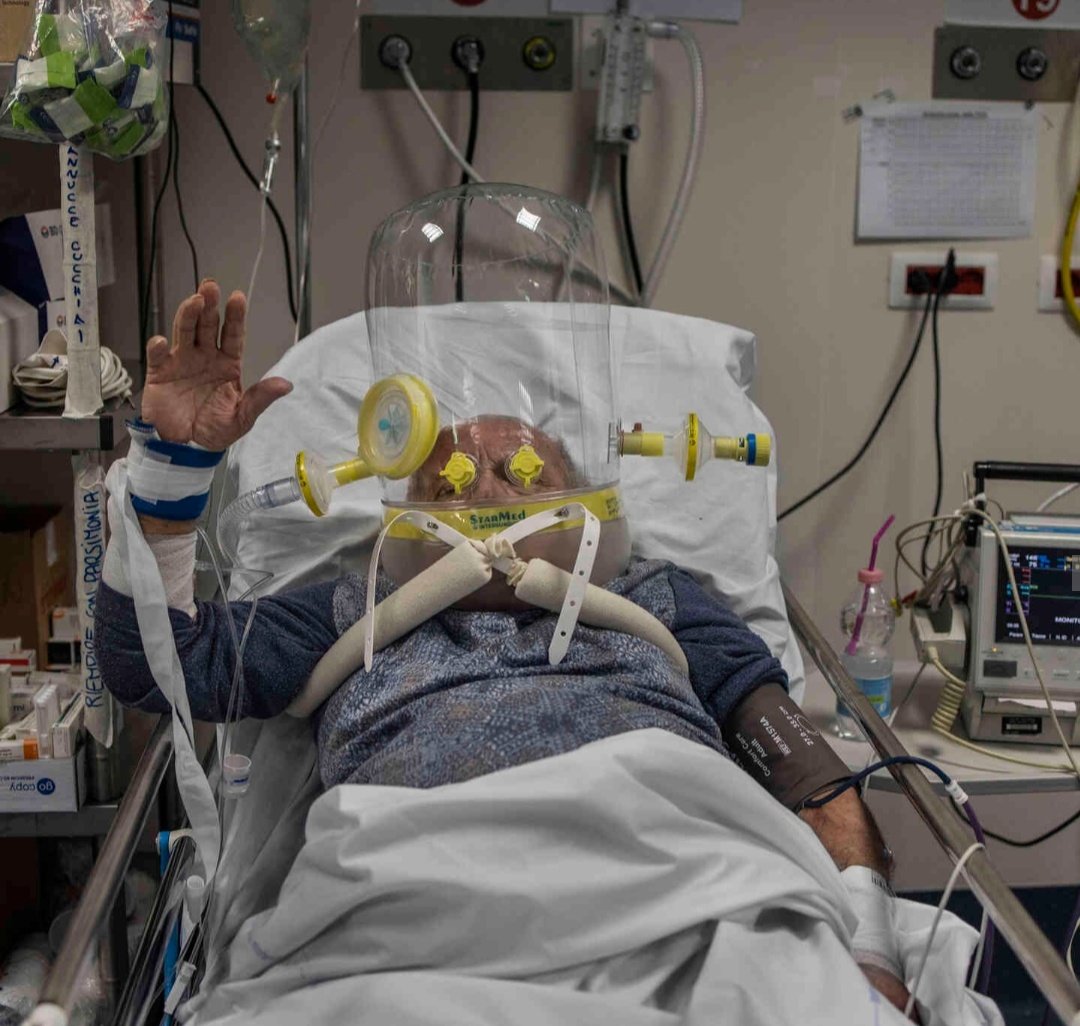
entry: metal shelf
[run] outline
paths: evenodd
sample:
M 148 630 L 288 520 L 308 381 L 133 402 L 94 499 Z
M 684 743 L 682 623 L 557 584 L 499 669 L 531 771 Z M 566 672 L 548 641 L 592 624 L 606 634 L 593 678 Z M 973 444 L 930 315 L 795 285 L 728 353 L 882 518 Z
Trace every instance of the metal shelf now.
M 88 837 L 103 836 L 108 833 L 118 808 L 117 802 L 98 804 L 87 804 L 75 812 L 7 813 L 0 814 L 0 838 L 53 837 Z
M 133 418 L 139 407 L 137 393 L 130 402 L 120 399 L 109 400 L 104 411 L 96 416 L 81 418 L 66 418 L 56 412 L 30 408 L 20 403 L 0 414 L 0 451 L 65 451 L 84 450 L 109 452 L 127 439 L 123 421 Z

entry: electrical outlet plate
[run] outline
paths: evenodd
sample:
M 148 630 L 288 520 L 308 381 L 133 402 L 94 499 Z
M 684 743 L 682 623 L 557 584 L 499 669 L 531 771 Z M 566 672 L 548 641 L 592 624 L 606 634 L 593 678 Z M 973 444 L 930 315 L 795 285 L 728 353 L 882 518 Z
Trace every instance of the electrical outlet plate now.
M 424 90 L 463 90 L 467 88 L 466 74 L 453 60 L 452 52 L 455 41 L 464 36 L 478 39 L 483 47 L 484 59 L 480 69 L 480 85 L 483 90 L 520 91 L 571 91 L 574 84 L 574 23 L 572 18 L 467 17 L 408 15 L 365 15 L 361 20 L 361 89 L 407 89 L 401 73 L 381 62 L 380 47 L 389 36 L 400 36 L 408 42 L 411 49 L 409 65 L 419 87 Z M 525 46 L 536 39 L 545 39 L 553 54 L 551 65 L 536 71 L 525 62 Z
M 889 296 L 889 307 L 897 309 L 920 308 L 926 303 L 925 294 L 908 292 L 908 272 L 917 267 L 943 267 L 945 258 L 944 250 L 939 249 L 931 251 L 903 251 L 890 254 Z M 992 309 L 996 298 L 998 279 L 998 259 L 996 253 L 958 251 L 956 255 L 956 265 L 958 272 L 966 268 L 978 269 L 983 272 L 983 290 L 981 294 L 966 294 L 950 293 L 942 299 L 942 309 Z
M 1040 259 L 1038 310 L 1042 312 L 1061 313 L 1064 309 L 1064 304 L 1059 292 L 1059 271 L 1060 263 L 1057 255 L 1043 255 Z M 1075 253 L 1071 266 L 1074 292 L 1080 297 L 1080 261 Z

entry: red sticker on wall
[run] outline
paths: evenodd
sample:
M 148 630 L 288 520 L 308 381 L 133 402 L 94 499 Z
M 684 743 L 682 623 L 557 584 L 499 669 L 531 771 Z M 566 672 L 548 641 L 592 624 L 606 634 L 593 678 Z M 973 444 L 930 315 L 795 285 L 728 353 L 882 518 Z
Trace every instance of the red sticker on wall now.
M 1060 4 L 1060 0 L 1011 0 L 1015 9 L 1024 18 L 1036 21 L 1044 19 L 1055 13 Z

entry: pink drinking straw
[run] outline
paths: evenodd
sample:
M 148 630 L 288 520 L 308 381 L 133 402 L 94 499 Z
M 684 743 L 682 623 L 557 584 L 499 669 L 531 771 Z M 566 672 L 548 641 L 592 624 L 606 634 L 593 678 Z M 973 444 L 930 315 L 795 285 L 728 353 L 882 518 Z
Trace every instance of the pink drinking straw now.
M 869 563 L 865 571 L 860 571 L 860 578 L 865 584 L 863 597 L 860 610 L 857 616 L 851 639 L 845 649 L 846 654 L 854 655 L 857 650 L 869 598 L 870 584 L 882 579 L 880 572 L 876 572 L 876 561 L 879 544 L 881 539 L 895 520 L 895 516 L 891 514 L 873 538 Z

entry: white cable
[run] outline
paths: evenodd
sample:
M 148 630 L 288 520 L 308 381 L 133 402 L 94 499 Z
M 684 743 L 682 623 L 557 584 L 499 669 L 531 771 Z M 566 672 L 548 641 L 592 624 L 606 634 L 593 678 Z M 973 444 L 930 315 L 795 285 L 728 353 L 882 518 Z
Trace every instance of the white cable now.
M 909 996 L 904 1012 L 905 1018 L 910 1018 L 915 1003 L 917 990 L 920 983 L 937 930 L 945 908 L 960 875 L 964 870 L 965 864 L 976 851 L 984 850 L 984 845 L 975 841 L 960 857 L 950 876 L 934 917 L 929 934 Z
M 705 110 L 705 87 L 703 58 L 696 39 L 691 31 L 678 24 L 655 24 L 650 26 L 650 33 L 662 34 L 669 38 L 676 38 L 682 44 L 690 67 L 693 91 L 693 102 L 690 135 L 682 177 L 653 262 L 645 276 L 641 297 L 641 305 L 648 307 L 652 302 L 683 220 L 693 190 L 704 142 Z
M 253 304 L 253 295 L 258 272 L 264 250 L 266 233 L 266 216 L 268 201 L 268 192 L 261 192 L 260 211 L 259 243 L 253 264 L 246 297 L 247 301 L 247 315 L 250 324 L 250 317 Z
M 338 78 L 329 104 L 316 132 L 311 154 L 313 162 L 323 136 L 340 98 L 341 89 L 346 77 L 350 52 L 359 34 L 362 0 L 356 0 L 352 30 L 343 53 Z M 303 296 L 307 281 L 307 264 L 305 260 L 300 275 L 298 295 Z M 300 319 L 297 318 L 294 330 L 293 346 L 297 344 L 300 338 Z
M 339 76 L 330 101 L 322 120 L 316 132 L 314 143 L 312 147 L 312 160 L 314 161 L 319 145 L 340 97 L 340 92 L 345 79 L 348 68 L 348 60 L 353 44 L 359 35 L 362 0 L 356 0 L 352 30 L 344 51 L 339 71 Z
M 451 139 L 425 98 L 417 85 L 407 61 L 400 61 L 397 68 L 418 104 L 445 146 L 456 161 L 473 182 L 482 183 L 485 181 L 464 157 Z
M 591 150 L 590 177 L 584 208 L 591 213 L 599 193 L 604 153 L 599 142 L 594 142 Z
M 12 378 L 26 405 L 36 408 L 46 408 L 64 405 L 68 378 L 68 357 L 63 354 L 48 354 L 39 351 L 17 364 L 12 373 Z M 101 383 L 102 400 L 107 400 L 119 397 L 130 399 L 133 382 L 118 356 L 103 345 L 100 349 Z
M 1072 956 L 1072 949 L 1075 939 L 1080 928 L 1080 919 L 1079 917 L 1070 937 L 1066 953 L 1066 960 L 1068 967 L 1075 979 L 1076 973 L 1073 965 Z
M 1052 494 L 1038 506 L 1036 508 L 1036 512 L 1043 512 L 1058 501 L 1071 493 L 1080 486 L 1080 482 L 1075 482 L 1065 486 Z
M 980 973 L 987 934 L 987 928 L 989 920 L 988 914 L 984 906 L 982 913 L 979 931 L 979 939 L 973 959 L 971 971 L 968 982 L 968 987 L 974 990 Z

